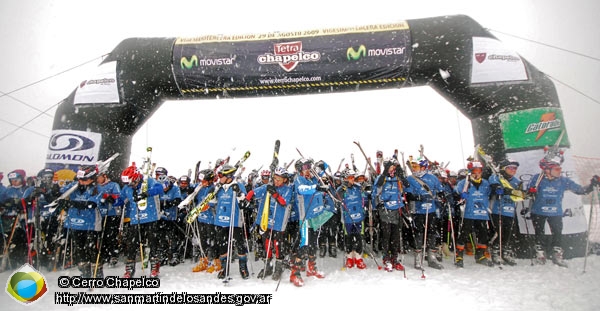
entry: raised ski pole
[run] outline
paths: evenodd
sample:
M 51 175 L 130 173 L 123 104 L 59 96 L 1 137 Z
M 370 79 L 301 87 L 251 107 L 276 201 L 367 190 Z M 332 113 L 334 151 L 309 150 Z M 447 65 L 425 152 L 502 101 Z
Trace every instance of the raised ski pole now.
M 371 170 L 371 174 L 374 176 L 376 176 L 377 175 L 376 170 L 373 166 L 371 162 L 358 141 L 353 141 L 353 143 L 357 145 L 359 148 L 364 157 L 368 164 Z

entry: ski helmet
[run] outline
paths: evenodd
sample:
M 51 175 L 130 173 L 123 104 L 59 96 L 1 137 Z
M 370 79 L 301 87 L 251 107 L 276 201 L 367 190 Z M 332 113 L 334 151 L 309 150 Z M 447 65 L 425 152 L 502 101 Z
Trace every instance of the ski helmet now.
M 514 166 L 519 167 L 519 162 L 513 160 L 508 158 L 502 160 L 499 162 L 499 166 L 502 170 L 503 169 L 509 166 Z
M 97 176 L 98 172 L 96 165 L 83 165 L 85 166 L 81 166 L 77 172 L 77 176 L 76 174 L 78 180 L 82 180 L 84 181 L 89 179 L 93 179 Z
M 214 171 L 210 169 L 205 169 L 201 171 L 200 171 L 198 175 L 198 179 L 201 180 L 211 182 L 214 180 L 215 176 Z
M 189 176 L 185 175 L 181 176 L 178 180 L 179 185 L 181 185 L 183 183 L 187 184 L 188 185 L 189 185 L 191 180 Z
M 279 176 L 286 178 L 288 178 L 288 173 L 285 167 L 277 167 L 274 171 L 274 175 Z
M 341 173 L 342 178 L 346 179 L 350 177 L 356 177 L 356 172 L 353 170 L 349 168 L 345 168 Z
M 270 170 L 262 170 L 261 173 L 261 179 L 269 179 L 271 174 Z
M 24 184 L 25 182 L 26 175 L 25 171 L 21 169 L 16 169 L 18 170 L 14 170 L 9 173 L 8 176 L 9 181 L 11 181 L 17 179 L 21 180 L 21 183 Z
M 220 176 L 224 176 L 229 178 L 233 177 L 237 170 L 237 167 L 235 167 L 229 164 L 224 164 L 219 174 Z
M 37 177 L 43 182 L 50 182 L 53 180 L 54 176 L 54 172 L 52 169 L 48 168 L 44 168 L 38 172 Z
M 480 161 L 474 160 L 475 161 L 470 161 L 467 166 L 467 170 L 468 168 L 469 172 L 471 172 L 475 169 L 479 169 L 483 170 L 483 165 Z
M 559 167 L 562 163 L 564 159 L 562 157 L 558 156 L 554 157 L 548 158 L 542 158 L 544 159 L 540 160 L 539 165 L 541 169 L 550 169 L 554 167 Z
M 121 174 L 121 180 L 124 184 L 128 184 L 134 182 L 139 181 L 143 179 L 143 176 L 139 171 L 135 165 L 135 163 L 132 163 L 132 165 L 126 168 Z
M 168 172 L 166 168 L 162 167 L 157 167 L 155 170 L 155 174 L 156 176 L 163 175 L 168 175 Z
M 314 163 L 315 162 L 311 159 L 307 159 L 301 158 L 303 159 L 299 159 L 296 163 L 296 169 L 299 173 L 300 172 L 303 170 L 311 169 Z

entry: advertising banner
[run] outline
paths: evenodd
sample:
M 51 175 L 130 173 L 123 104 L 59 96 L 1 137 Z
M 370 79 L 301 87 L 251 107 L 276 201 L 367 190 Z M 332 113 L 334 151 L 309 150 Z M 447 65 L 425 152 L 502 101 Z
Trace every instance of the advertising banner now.
M 352 88 L 359 84 L 371 84 L 380 85 L 394 83 L 401 85 L 408 75 L 410 64 L 410 33 L 406 22 L 399 23 L 272 33 L 239 35 L 210 35 L 194 38 L 177 38 L 173 51 L 173 68 L 176 81 L 182 94 L 207 94 L 211 92 L 234 91 L 253 91 L 287 89 L 304 89 L 324 87 L 345 87 Z
M 540 148 L 555 145 L 562 132 L 565 131 L 559 145 L 561 147 L 569 146 L 568 136 L 566 134 L 565 126 L 562 112 L 559 108 L 547 107 L 542 108 L 536 108 L 506 113 L 499 116 L 506 151 Z
M 527 72 L 523 61 L 517 53 L 508 49 L 499 41 L 493 38 L 473 37 L 473 51 L 471 80 L 471 84 L 482 83 L 516 81 L 528 80 Z
M 76 91 L 74 101 L 74 105 L 83 105 L 106 104 L 116 105 L 120 103 L 117 82 L 116 68 L 117 64 L 116 60 L 98 66 L 95 73 L 87 80 L 83 80 L 79 85 Z
M 54 130 L 50 139 L 48 147 L 48 151 L 46 159 L 46 164 L 59 163 L 64 167 L 64 164 L 75 165 L 79 165 L 96 164 L 99 156 L 100 146 L 102 139 L 102 134 L 98 133 L 84 131 L 70 130 Z

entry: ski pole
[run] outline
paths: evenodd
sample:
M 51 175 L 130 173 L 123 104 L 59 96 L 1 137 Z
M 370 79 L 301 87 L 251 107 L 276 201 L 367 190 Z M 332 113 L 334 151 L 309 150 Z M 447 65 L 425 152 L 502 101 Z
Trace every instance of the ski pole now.
M 598 188 L 596 185 L 591 195 L 590 204 L 590 209 L 586 239 L 586 244 L 584 258 L 583 273 L 586 273 L 587 258 L 589 247 L 589 238 L 592 219 L 593 214 L 594 200 L 594 194 L 596 194 L 597 199 L 600 203 L 600 198 L 598 198 Z

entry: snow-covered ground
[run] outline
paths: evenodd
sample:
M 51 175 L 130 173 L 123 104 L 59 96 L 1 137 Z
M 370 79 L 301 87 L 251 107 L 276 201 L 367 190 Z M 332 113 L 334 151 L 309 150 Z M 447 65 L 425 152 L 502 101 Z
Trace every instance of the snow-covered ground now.
M 327 257 L 318 259 L 318 266 L 327 273 L 325 280 L 304 277 L 305 284 L 304 288 L 296 288 L 289 281 L 289 270 L 285 273 L 278 289 L 277 283 L 269 278 L 262 280 L 255 278 L 262 266 L 262 261 L 252 261 L 250 269 L 255 275 L 246 281 L 239 277 L 237 261 L 232 264 L 231 281 L 227 286 L 213 274 L 191 272 L 192 264 L 189 260 L 175 267 L 161 267 L 161 285 L 159 289 L 96 289 L 91 293 L 169 293 L 173 292 L 201 294 L 229 293 L 236 294 L 259 293 L 273 295 L 269 305 L 243 305 L 244 310 L 297 310 L 301 309 L 328 310 L 402 310 L 417 308 L 425 310 L 525 310 L 529 311 L 546 310 L 600 310 L 600 257 L 594 254 L 588 257 L 584 274 L 584 257 L 567 260 L 570 268 L 560 268 L 550 263 L 532 266 L 529 259 L 518 259 L 518 266 L 486 267 L 475 264 L 473 257 L 467 256 L 465 260 L 465 268 L 459 269 L 451 265 L 451 258 L 444 258 L 445 270 L 425 269 L 425 279 L 421 279 L 421 272 L 412 268 L 412 256 L 408 255 L 404 258 L 407 265 L 406 280 L 401 272 L 386 272 L 378 269 L 373 259 L 366 259 L 368 268 L 364 270 L 348 269 L 344 271 L 341 256 L 335 259 Z M 57 287 L 58 277 L 62 275 L 78 275 L 78 271 L 74 268 L 61 272 L 51 272 L 41 271 L 47 280 L 48 293 L 38 301 L 26 307 L 16 302 L 5 293 L 0 293 L 0 310 L 140 310 L 163 310 L 175 308 L 179 310 L 198 310 L 202 308 L 218 309 L 233 308 L 233 305 L 181 305 L 177 306 L 163 305 L 86 305 L 68 306 L 54 304 L 54 292 L 66 291 Z M 122 275 L 124 267 L 121 262 L 116 268 L 105 268 L 105 275 Z M 5 284 L 12 272 L 0 273 L 0 280 Z M 86 290 L 69 290 L 74 293 L 81 291 L 90 293 Z M 141 271 L 138 263 L 138 277 Z

